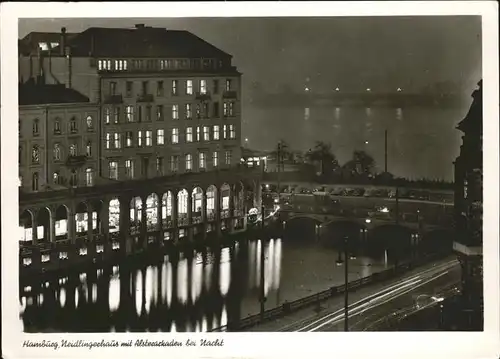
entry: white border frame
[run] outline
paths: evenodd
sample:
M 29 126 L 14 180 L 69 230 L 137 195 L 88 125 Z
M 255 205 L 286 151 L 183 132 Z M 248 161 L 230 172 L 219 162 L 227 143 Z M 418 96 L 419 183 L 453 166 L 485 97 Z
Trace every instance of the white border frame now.
M 191 357 L 274 358 L 281 356 L 288 358 L 350 357 L 419 358 L 497 358 L 500 353 L 499 334 L 499 238 L 498 234 L 499 208 L 499 172 L 498 57 L 498 3 L 493 1 L 431 1 L 353 2 L 306 2 L 164 3 L 132 2 L 108 3 L 1 3 L 1 157 L 2 179 L 1 184 L 2 262 L 2 351 L 6 358 L 32 358 L 88 357 L 111 355 L 130 358 L 145 354 L 143 348 L 94 349 L 36 349 L 22 348 L 22 340 L 97 339 L 129 339 L 146 338 L 151 339 L 224 338 L 224 348 L 147 348 L 147 354 L 153 356 Z M 121 334 L 24 334 L 20 328 L 16 296 L 11 294 L 18 291 L 18 267 L 17 260 L 18 242 L 11 237 L 17 231 L 18 211 L 12 209 L 18 208 L 17 171 L 16 149 L 18 141 L 16 128 L 18 112 L 17 97 L 18 72 L 16 68 L 18 29 L 18 18 L 127 17 L 132 18 L 187 17 L 333 16 L 381 16 L 446 15 L 482 15 L 482 65 L 484 96 L 484 186 L 486 190 L 484 198 L 484 279 L 485 331 L 481 333 L 347 333 L 281 333 L 171 334 L 167 333 Z

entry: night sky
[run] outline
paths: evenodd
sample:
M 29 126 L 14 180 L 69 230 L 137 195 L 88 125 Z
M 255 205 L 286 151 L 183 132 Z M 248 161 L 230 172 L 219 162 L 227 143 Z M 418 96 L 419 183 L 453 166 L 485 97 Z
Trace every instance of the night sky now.
M 70 32 L 77 32 L 93 26 L 108 27 L 132 27 L 139 22 L 149 26 L 188 30 L 234 56 L 233 62 L 244 75 L 244 86 L 248 87 L 254 82 L 260 82 L 270 92 L 287 85 L 300 90 L 308 76 L 313 81 L 316 89 L 324 91 L 337 86 L 354 91 L 370 87 L 374 91 L 391 91 L 400 86 L 409 92 L 417 91 L 427 85 L 440 81 L 452 81 L 459 84 L 468 97 L 481 75 L 481 18 L 477 16 L 430 16 L 426 17 L 398 17 L 262 18 L 174 18 L 152 19 L 33 19 L 20 21 L 19 36 L 23 37 L 31 31 L 59 31 L 63 25 Z

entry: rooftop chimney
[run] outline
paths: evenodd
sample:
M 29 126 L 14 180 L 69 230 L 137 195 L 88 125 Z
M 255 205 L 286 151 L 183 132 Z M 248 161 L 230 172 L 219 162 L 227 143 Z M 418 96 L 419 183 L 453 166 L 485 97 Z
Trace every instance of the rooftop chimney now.
M 63 57 L 65 55 L 66 45 L 66 29 L 67 28 L 63 27 L 61 29 L 61 38 L 59 48 L 60 46 L 60 53 Z

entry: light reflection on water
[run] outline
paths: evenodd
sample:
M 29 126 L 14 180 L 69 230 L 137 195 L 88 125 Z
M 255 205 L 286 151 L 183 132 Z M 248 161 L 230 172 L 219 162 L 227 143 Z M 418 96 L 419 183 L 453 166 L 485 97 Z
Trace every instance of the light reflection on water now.
M 240 243 L 239 255 L 235 258 L 236 250 L 226 247 L 218 252 L 195 253 L 162 258 L 160 263 L 139 263 L 131 266 L 107 267 L 102 270 L 99 280 L 90 272 L 86 275 L 76 274 L 74 279 L 63 281 L 44 289 L 45 294 L 39 293 L 42 285 L 34 285 L 29 295 L 25 294 L 20 298 L 20 314 L 36 324 L 45 327 L 78 332 L 82 330 L 80 319 L 93 318 L 87 326 L 97 325 L 101 328 L 114 328 L 117 332 L 130 331 L 206 331 L 232 321 L 238 315 L 257 314 L 259 309 L 258 298 L 261 286 L 260 270 L 264 271 L 264 289 L 267 297 L 266 308 L 271 308 L 278 303 L 298 299 L 311 292 L 329 288 L 334 280 L 343 281 L 342 269 L 336 269 L 332 264 L 337 257 L 336 249 L 322 247 L 318 244 L 293 245 L 277 237 L 263 242 L 259 240 Z M 374 270 L 382 270 L 386 262 L 383 253 L 379 261 L 359 255 L 350 267 L 360 276 L 367 276 Z M 260 257 L 261 249 L 265 255 L 263 266 Z M 55 300 L 57 306 L 53 308 L 46 307 Z M 35 322 L 39 316 L 45 317 L 42 323 Z M 86 277 L 82 284 L 78 280 Z M 38 298 L 33 306 L 33 298 Z

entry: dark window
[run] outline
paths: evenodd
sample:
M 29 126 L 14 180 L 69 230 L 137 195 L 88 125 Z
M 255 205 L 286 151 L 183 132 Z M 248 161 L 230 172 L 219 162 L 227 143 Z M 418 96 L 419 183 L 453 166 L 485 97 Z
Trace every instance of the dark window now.
M 56 118 L 54 122 L 54 134 L 61 134 L 61 120 L 58 118 Z
M 147 107 L 146 105 L 145 112 L 145 120 L 146 122 L 150 122 L 152 121 L 151 114 L 152 110 L 151 112 L 152 107 L 148 105 Z
M 214 102 L 213 105 L 213 115 L 214 117 L 218 117 L 220 116 L 219 111 L 219 104 L 218 102 Z
M 34 172 L 32 178 L 32 190 L 34 191 L 38 191 L 39 187 L 39 177 L 37 172 Z
M 219 80 L 214 80 L 213 83 L 213 92 L 214 94 L 218 94 L 219 88 Z
M 116 84 L 117 86 L 116 82 L 110 82 L 110 95 L 115 95 L 116 93 Z
M 157 120 L 159 121 L 163 121 L 164 119 L 164 110 L 163 105 L 158 105 L 157 108 Z
M 143 81 L 142 84 L 142 94 L 144 95 L 148 94 L 148 81 Z
M 162 81 L 158 81 L 157 86 L 157 96 L 163 96 L 164 94 L 164 82 Z
M 38 136 L 39 134 L 39 119 L 34 119 L 33 124 L 33 136 Z
M 133 82 L 129 81 L 127 81 L 126 84 L 126 95 L 127 97 L 131 97 L 133 94 Z
M 148 176 L 149 159 L 148 157 L 144 157 L 142 160 L 143 163 L 142 168 L 142 173 L 145 178 L 149 177 Z
M 138 111 L 138 122 L 142 122 L 143 120 L 143 107 L 139 105 L 137 109 Z
M 74 117 L 72 117 L 70 121 L 70 132 L 72 133 L 76 133 L 78 131 L 76 118 Z

